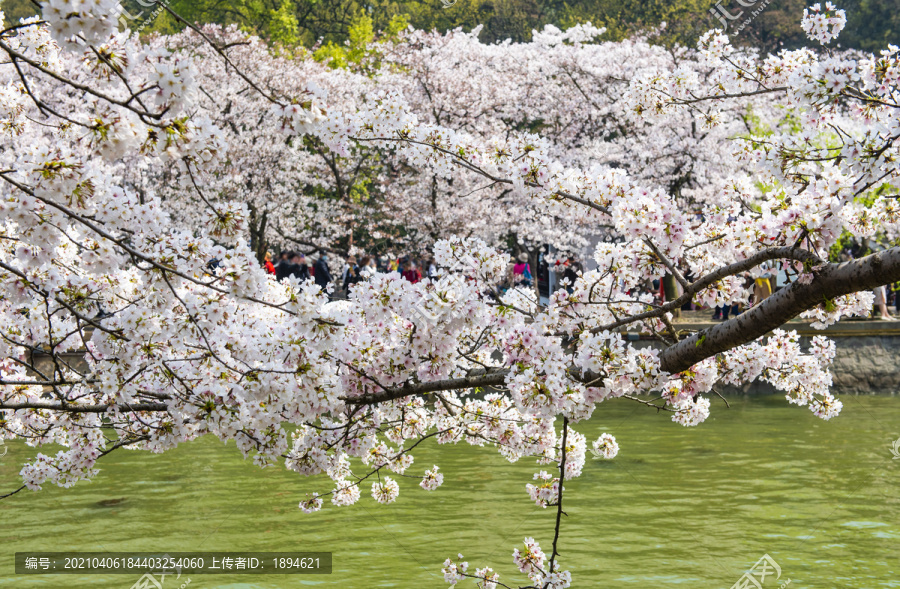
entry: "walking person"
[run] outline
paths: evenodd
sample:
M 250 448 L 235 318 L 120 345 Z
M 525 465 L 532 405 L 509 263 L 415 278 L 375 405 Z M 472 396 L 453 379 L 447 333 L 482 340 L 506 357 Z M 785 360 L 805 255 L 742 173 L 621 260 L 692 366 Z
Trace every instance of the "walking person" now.
M 275 270 L 276 279 L 281 280 L 278 276 L 278 268 L 283 264 L 289 263 L 288 259 L 290 251 L 285 250 L 281 250 L 278 255 L 278 259 L 273 266 Z
M 382 273 L 386 273 L 390 272 L 389 265 L 389 261 L 387 255 L 380 255 L 377 260 L 377 271 Z
M 346 294 L 349 299 L 350 290 L 349 290 L 352 285 L 356 284 L 362 280 L 362 277 L 360 273 L 360 267 L 355 264 L 355 258 L 352 257 L 347 260 L 353 260 L 354 264 L 348 265 L 344 275 L 342 291 L 343 290 Z
M 365 280 L 369 280 L 372 276 L 378 272 L 375 259 L 373 257 L 365 256 L 361 258 L 359 266 L 360 270 L 359 271 L 361 279 Z
M 348 270 L 356 266 L 356 260 L 355 256 L 351 255 L 347 257 L 347 258 L 343 266 L 341 274 L 341 282 L 342 284 L 346 281 Z
M 760 266 L 765 271 L 761 276 L 755 279 L 754 288 L 754 305 L 757 305 L 767 298 L 772 295 L 772 288 L 770 279 L 771 275 L 768 271 L 768 267 L 765 263 Z
M 563 275 L 563 279 L 567 281 L 566 291 L 570 294 L 572 294 L 574 290 L 574 285 L 580 273 L 580 264 L 577 263 L 574 257 L 569 257 L 566 262 L 566 266 Z
M 292 260 L 296 254 L 294 251 L 282 251 L 278 264 L 274 266 L 276 279 L 278 282 L 291 275 L 293 268 L 293 264 Z
M 873 290 L 875 297 L 875 305 L 879 312 L 881 320 L 895 321 L 894 317 L 890 315 L 887 306 L 887 299 L 885 286 L 879 286 Z
M 404 279 L 415 285 L 417 283 L 421 280 L 421 273 L 410 260 L 406 260 L 408 261 L 404 262 L 402 275 Z
M 301 282 L 307 280 L 310 276 L 309 268 L 304 253 L 295 253 L 290 261 L 292 262 L 289 275 L 298 278 Z
M 528 253 L 523 252 L 518 255 L 518 263 L 515 264 L 513 268 L 513 281 L 515 286 L 531 287 L 533 277 L 530 269 Z
M 321 287 L 323 291 L 327 291 L 328 285 L 334 281 L 330 273 L 328 265 L 328 257 L 326 252 L 321 251 L 318 259 L 313 266 L 315 283 Z

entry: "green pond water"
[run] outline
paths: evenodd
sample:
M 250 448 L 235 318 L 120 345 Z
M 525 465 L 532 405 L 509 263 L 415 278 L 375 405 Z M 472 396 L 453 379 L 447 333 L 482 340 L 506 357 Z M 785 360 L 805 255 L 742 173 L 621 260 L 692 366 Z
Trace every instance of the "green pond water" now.
M 780 579 L 766 578 L 763 586 L 799 588 L 900 588 L 900 460 L 892 460 L 891 442 L 900 436 L 900 397 L 843 397 L 844 413 L 829 423 L 774 396 L 730 399 L 730 410 L 717 399 L 710 420 L 696 428 L 684 428 L 643 405 L 621 400 L 600 407 L 591 421 L 575 427 L 592 439 L 605 431 L 615 434 L 622 450 L 614 461 L 588 460 L 582 477 L 566 483 L 561 563 L 572 572 L 575 587 L 629 588 L 670 587 L 728 589 L 766 553 L 780 565 Z M 510 585 L 528 584 L 513 568 L 511 553 L 526 535 L 535 537 L 549 555 L 555 513 L 530 503 L 524 486 L 539 469 L 531 460 L 510 464 L 488 447 L 424 445 L 410 473 L 438 464 L 446 476 L 444 485 L 433 493 L 422 491 L 412 479 L 400 479 L 401 493 L 396 504 L 378 505 L 365 491 L 360 504 L 306 515 L 296 505 L 306 492 L 331 488 L 323 478 L 305 478 L 281 469 L 260 470 L 242 458 L 233 446 L 207 438 L 162 455 L 119 451 L 103 460 L 97 479 L 70 489 L 49 488 L 37 493 L 26 491 L 0 502 L 0 587 L 38 587 L 131 588 L 139 575 L 14 575 L 13 555 L 17 551 L 332 551 L 335 571 L 329 575 L 192 575 L 188 587 L 237 589 L 318 586 L 349 588 L 396 587 L 446 587 L 439 569 L 444 558 L 462 552 L 473 568 L 491 564 Z M 10 443 L 0 462 L 0 493 L 17 488 L 19 462 L 33 450 Z M 186 579 L 166 578 L 164 589 L 178 589 Z M 125 498 L 106 508 L 99 503 Z M 469 579 L 459 587 L 475 587 Z

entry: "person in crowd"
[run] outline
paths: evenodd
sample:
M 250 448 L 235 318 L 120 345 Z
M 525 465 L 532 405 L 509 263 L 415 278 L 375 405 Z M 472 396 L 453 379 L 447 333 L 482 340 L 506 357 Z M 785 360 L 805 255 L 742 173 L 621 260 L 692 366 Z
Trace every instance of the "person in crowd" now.
M 737 304 L 728 304 L 724 305 L 720 305 L 716 306 L 714 314 L 712 318 L 714 320 L 728 320 L 729 315 L 736 316 L 740 313 L 739 308 Z
M 567 291 L 570 295 L 574 290 L 574 284 L 580 273 L 580 264 L 574 259 L 576 258 L 570 256 L 567 260 L 565 265 L 565 269 L 563 273 L 563 279 L 568 281 L 566 288 Z
M 352 261 L 353 263 L 348 265 L 348 267 L 345 272 L 343 282 L 343 289 L 349 297 L 351 286 L 361 281 L 362 279 L 360 267 L 355 262 L 355 257 L 351 256 L 348 260 L 348 262 Z
M 879 312 L 881 320 L 893 321 L 896 319 L 888 313 L 886 291 L 885 286 L 880 286 L 874 289 L 875 299 L 875 305 Z
M 328 257 L 326 252 L 322 251 L 319 256 L 313 267 L 315 282 L 324 290 L 326 290 L 328 285 L 333 282 L 333 280 L 328 267 Z
M 742 312 L 739 303 L 729 303 L 731 304 L 721 305 L 716 307 L 713 319 L 716 320 L 720 319 L 724 321 L 728 320 L 729 314 L 734 317 L 738 316 Z
M 734 318 L 743 312 L 743 311 L 741 302 L 733 302 L 732 304 L 722 306 L 722 305 L 715 307 L 715 312 L 712 318 L 714 320 L 727 320 L 730 313 Z M 748 290 L 751 286 L 755 286 L 755 281 L 749 272 L 741 275 L 743 279 L 743 288 Z
M 299 252 L 294 254 L 291 260 L 291 265 L 290 276 L 296 277 L 301 281 L 307 280 L 310 276 L 309 268 L 304 254 Z
M 540 254 L 538 260 L 538 268 L 537 281 L 539 296 L 544 297 L 550 297 L 550 266 L 548 258 L 545 254 Z
M 681 306 L 681 311 L 693 311 L 698 308 L 692 300 L 689 300 Z M 696 280 L 692 270 L 688 269 L 684 273 L 684 277 L 688 283 L 692 283 Z M 741 312 L 737 303 L 736 302 L 733 306 L 732 312 L 735 316 Z
M 404 262 L 402 275 L 404 279 L 405 279 L 413 284 L 415 284 L 421 280 L 421 273 L 409 259 Z
M 283 264 L 287 264 L 291 262 L 289 262 L 289 256 L 290 252 L 287 250 L 281 250 L 278 255 L 278 259 L 274 263 L 275 273 L 277 277 L 278 273 L 278 267 Z
M 341 274 L 341 283 L 345 285 L 348 272 L 350 269 L 356 266 L 357 261 L 355 256 L 351 255 L 347 257 L 347 258 L 343 266 Z
M 527 253 L 523 252 L 518 255 L 518 263 L 514 265 L 513 271 L 514 275 L 514 282 L 515 286 L 521 286 L 530 287 L 532 284 L 532 276 L 529 263 L 529 258 Z
M 433 280 L 438 277 L 438 270 L 434 258 L 429 258 L 427 265 L 427 277 Z
M 771 275 L 768 270 L 768 266 L 765 263 L 760 266 L 763 270 L 763 274 L 755 279 L 754 288 L 754 305 L 758 304 L 767 298 L 772 295 L 772 288 L 770 279 Z
M 377 273 L 376 261 L 373 257 L 363 256 L 360 261 L 359 268 L 360 276 L 362 280 L 367 280 Z
M 283 279 L 291 275 L 291 271 L 293 270 L 293 264 L 292 259 L 296 254 L 292 251 L 281 252 L 283 259 L 279 260 L 278 264 L 274 266 L 276 279 L 279 283 Z
M 274 265 L 272 261 L 272 256 L 270 252 L 266 252 L 264 259 L 264 267 L 267 273 L 274 275 L 275 273 L 275 269 Z
M 644 291 L 652 296 L 654 300 L 654 304 L 661 304 L 661 300 L 659 295 L 661 279 L 656 278 L 654 279 L 647 279 L 644 287 Z

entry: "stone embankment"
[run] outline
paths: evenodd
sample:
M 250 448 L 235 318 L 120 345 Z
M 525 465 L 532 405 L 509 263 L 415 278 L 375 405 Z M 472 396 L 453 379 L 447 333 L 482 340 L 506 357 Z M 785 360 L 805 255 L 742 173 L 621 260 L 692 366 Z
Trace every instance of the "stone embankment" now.
M 815 335 L 826 335 L 836 342 L 836 356 L 832 371 L 834 382 L 832 390 L 837 394 L 887 394 L 892 395 L 900 393 L 900 321 L 864 320 L 845 320 L 824 330 L 813 329 L 808 322 L 794 320 L 783 326 L 784 330 L 797 330 L 805 347 Z M 689 312 L 675 324 L 678 330 L 699 331 L 717 324 L 709 318 L 709 312 Z M 768 394 L 778 392 L 766 383 L 757 381 L 740 387 L 720 387 L 721 392 L 733 394 Z M 37 368 L 51 374 L 53 368 L 49 357 L 34 357 Z M 66 361 L 80 370 L 85 366 L 79 354 L 66 354 Z M 629 333 L 629 339 L 641 340 L 646 338 L 637 333 Z

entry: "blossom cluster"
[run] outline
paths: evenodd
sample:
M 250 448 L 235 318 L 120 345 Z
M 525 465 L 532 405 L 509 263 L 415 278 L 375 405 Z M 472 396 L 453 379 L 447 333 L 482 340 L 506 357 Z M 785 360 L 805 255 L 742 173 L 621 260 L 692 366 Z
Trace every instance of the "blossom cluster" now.
M 804 10 L 803 19 L 801 23 L 801 27 L 810 39 L 826 44 L 838 36 L 846 23 L 845 11 L 838 9 L 830 2 L 826 2 L 824 10 L 819 2 Z

